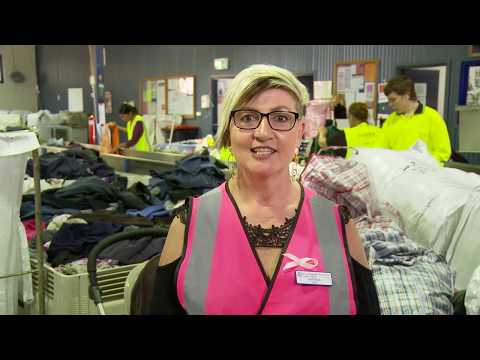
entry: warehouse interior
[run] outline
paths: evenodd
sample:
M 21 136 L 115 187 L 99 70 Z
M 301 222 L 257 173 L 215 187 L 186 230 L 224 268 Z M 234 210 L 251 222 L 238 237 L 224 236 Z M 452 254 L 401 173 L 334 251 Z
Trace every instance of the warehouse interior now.
M 0 180 L 0 197 L 5 205 L 0 211 L 0 315 L 34 315 L 283 314 L 480 315 L 480 88 L 480 45 L 276 45 L 0 45 L 0 164 L 5 175 Z M 321 239 L 328 224 L 320 220 L 314 204 L 318 197 L 335 207 L 341 256 L 346 262 L 330 263 Z M 201 210 L 217 192 L 223 194 L 217 209 Z M 258 195 L 273 185 L 285 190 L 285 194 Z M 337 292 L 345 269 L 346 291 Z M 334 306 L 336 295 L 349 306 Z M 293 296 L 305 299 L 294 305 Z M 286 106 L 291 99 L 297 108 Z

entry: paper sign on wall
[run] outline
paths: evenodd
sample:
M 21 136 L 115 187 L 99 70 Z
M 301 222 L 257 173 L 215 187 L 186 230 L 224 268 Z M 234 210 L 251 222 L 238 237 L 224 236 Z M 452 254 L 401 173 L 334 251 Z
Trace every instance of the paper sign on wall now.
M 375 84 L 372 82 L 365 82 L 365 99 L 367 102 L 371 102 L 374 100 L 374 96 Z
M 384 89 L 386 85 L 386 83 L 379 83 L 378 86 L 378 103 L 381 104 L 388 103 L 388 99 L 384 92 Z
M 71 112 L 82 112 L 84 111 L 83 104 L 83 88 L 69 88 L 68 91 L 68 110 Z
M 314 85 L 313 94 L 314 99 L 330 99 L 332 96 L 332 81 L 314 81 Z
M 425 83 L 414 83 L 415 91 L 417 96 L 418 102 L 419 100 L 422 104 L 426 104 L 427 92 L 427 84 Z
M 206 109 L 210 107 L 210 97 L 207 93 L 207 95 L 202 95 L 201 98 L 201 107 L 202 109 Z
M 356 102 L 356 93 L 357 92 L 349 90 L 351 91 L 345 91 L 345 98 L 346 108 L 348 109 L 352 103 Z
M 356 96 L 355 101 L 357 102 L 361 102 L 365 103 L 367 100 L 366 101 L 366 96 L 365 92 L 361 91 L 360 91 L 356 93 Z
M 356 91 L 365 89 L 364 88 L 364 76 L 362 75 L 353 75 L 352 77 L 351 84 L 350 88 Z

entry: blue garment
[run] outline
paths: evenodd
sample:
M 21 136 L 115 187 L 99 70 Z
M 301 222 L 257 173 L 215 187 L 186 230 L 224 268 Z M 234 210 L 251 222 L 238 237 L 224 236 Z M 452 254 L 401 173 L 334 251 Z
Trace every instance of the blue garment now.
M 151 220 L 156 217 L 166 217 L 170 216 L 170 211 L 166 210 L 162 203 L 158 205 L 155 205 L 147 207 L 142 210 L 138 210 L 132 209 L 126 211 L 127 216 L 128 215 L 135 216 L 141 216 L 146 218 L 149 220 Z
M 207 151 L 205 154 L 189 156 L 177 162 L 175 168 L 167 171 L 160 172 L 153 170 L 151 171 L 152 179 L 149 184 L 150 192 L 163 201 L 168 199 L 174 202 L 180 201 L 192 196 L 198 196 L 211 189 L 215 188 L 225 181 L 225 175 L 216 164 L 216 159 L 209 156 Z
M 58 209 L 47 205 L 41 205 L 41 220 L 47 223 L 54 217 L 58 215 L 67 214 L 75 214 L 79 212 L 79 210 L 66 208 L 62 208 Z M 35 205 L 33 201 L 25 201 L 27 202 L 22 202 L 20 212 L 20 217 L 22 221 L 33 219 L 35 216 Z

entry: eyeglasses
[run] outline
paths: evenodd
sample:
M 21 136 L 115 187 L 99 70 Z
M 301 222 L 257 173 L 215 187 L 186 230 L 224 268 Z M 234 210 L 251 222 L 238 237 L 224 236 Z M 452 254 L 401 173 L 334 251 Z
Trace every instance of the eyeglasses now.
M 299 115 L 298 113 L 285 111 L 275 111 L 268 113 L 263 113 L 252 110 L 236 110 L 231 112 L 230 119 L 233 119 L 234 124 L 237 128 L 245 130 L 252 130 L 259 127 L 263 117 L 267 117 L 268 122 L 271 128 L 278 131 L 290 131 L 294 127 Z

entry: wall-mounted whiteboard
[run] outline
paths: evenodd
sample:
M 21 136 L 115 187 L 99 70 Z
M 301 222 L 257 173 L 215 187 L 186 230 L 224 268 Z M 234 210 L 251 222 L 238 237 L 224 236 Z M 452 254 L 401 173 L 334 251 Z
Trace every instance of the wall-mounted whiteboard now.
M 146 114 L 159 116 L 166 115 L 179 115 L 184 119 L 190 119 L 195 117 L 195 77 L 190 75 L 185 76 L 157 77 L 146 78 L 142 80 L 140 87 L 140 92 L 139 96 L 140 100 L 142 114 Z
M 167 113 L 171 115 L 182 115 L 184 118 L 195 117 L 195 78 L 192 76 L 186 76 L 184 77 L 171 77 L 167 79 L 167 86 L 168 90 L 167 97 Z

